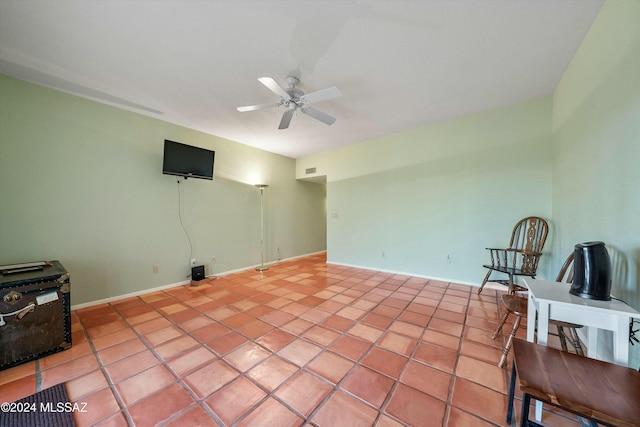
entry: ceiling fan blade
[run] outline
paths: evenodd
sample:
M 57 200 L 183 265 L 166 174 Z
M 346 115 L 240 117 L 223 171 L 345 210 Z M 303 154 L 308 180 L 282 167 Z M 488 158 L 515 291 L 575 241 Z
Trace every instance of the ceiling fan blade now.
M 309 107 L 305 107 L 300 108 L 302 112 L 328 125 L 333 124 L 336 120 L 336 118 L 329 115 L 316 109 Z
M 336 87 L 333 87 L 321 90 L 304 95 L 300 97 L 300 101 L 304 103 L 312 103 L 331 99 L 336 98 L 342 96 L 342 92 Z
M 258 80 L 273 92 L 286 100 L 290 100 L 291 97 L 284 88 L 278 84 L 275 80 L 269 77 L 260 77 Z
M 286 111 L 283 115 L 279 126 L 278 129 L 287 129 L 293 116 L 295 109 L 291 109 Z
M 262 104 L 249 106 L 237 107 L 237 110 L 241 112 L 245 112 L 258 110 L 272 107 L 276 107 L 282 104 L 280 103 L 272 103 L 270 104 Z

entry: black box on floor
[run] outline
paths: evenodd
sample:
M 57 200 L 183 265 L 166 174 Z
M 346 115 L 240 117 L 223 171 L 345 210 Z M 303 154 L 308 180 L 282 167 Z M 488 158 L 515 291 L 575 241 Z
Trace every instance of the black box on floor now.
M 0 371 L 13 366 L 70 348 L 72 344 L 70 309 L 70 287 L 69 274 L 57 260 L 44 263 L 32 263 L 10 266 L 0 266 Z
M 199 281 L 205 279 L 205 270 L 203 264 L 202 266 L 198 266 L 192 267 L 191 272 L 191 277 L 193 281 Z

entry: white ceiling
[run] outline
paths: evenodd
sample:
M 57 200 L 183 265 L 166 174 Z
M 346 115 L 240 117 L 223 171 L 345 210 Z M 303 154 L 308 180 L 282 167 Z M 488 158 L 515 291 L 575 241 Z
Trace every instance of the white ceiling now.
M 508 105 L 552 93 L 602 5 L 602 0 L 439 0 L 408 1 L 334 0 L 300 1 L 246 0 L 108 0 L 0 0 L 0 72 L 294 158 L 443 120 Z M 338 118 L 330 127 L 297 111 L 288 130 L 277 130 L 284 107 L 241 113 L 236 110 L 238 106 L 276 102 L 280 99 L 257 81 L 257 77 L 270 76 L 282 84 L 289 73 L 300 75 L 300 88 L 308 93 L 336 85 L 344 96 L 314 104 L 316 108 Z

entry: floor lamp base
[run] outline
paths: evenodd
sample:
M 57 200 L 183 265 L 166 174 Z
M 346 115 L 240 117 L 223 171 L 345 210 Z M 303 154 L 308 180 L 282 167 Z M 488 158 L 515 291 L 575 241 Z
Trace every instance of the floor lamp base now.
M 269 267 L 264 265 L 262 265 L 255 268 L 258 271 L 265 271 L 269 269 Z

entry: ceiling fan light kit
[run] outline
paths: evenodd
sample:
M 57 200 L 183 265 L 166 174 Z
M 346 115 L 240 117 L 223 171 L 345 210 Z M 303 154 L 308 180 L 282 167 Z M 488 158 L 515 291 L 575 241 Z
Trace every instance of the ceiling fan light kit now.
M 243 112 L 254 111 L 267 108 L 284 106 L 286 110 L 283 114 L 278 129 L 284 129 L 288 128 L 294 113 L 298 109 L 303 113 L 325 124 L 330 125 L 334 123 L 336 118 L 328 114 L 311 107 L 310 104 L 336 98 L 342 96 L 341 92 L 337 87 L 333 87 L 306 94 L 296 86 L 300 83 L 298 78 L 294 76 L 288 76 L 285 80 L 287 87 L 286 89 L 279 84 L 273 79 L 269 77 L 260 77 L 258 80 L 269 89 L 281 98 L 280 102 L 276 103 L 252 105 L 248 106 L 238 107 L 237 110 Z

